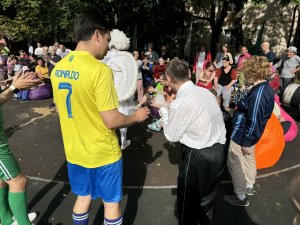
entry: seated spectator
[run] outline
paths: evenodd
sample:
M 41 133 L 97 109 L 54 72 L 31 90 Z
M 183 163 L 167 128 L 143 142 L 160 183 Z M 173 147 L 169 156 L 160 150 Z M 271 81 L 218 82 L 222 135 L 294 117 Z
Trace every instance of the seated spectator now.
M 37 58 L 37 65 L 35 69 L 35 73 L 36 72 L 38 77 L 43 80 L 43 79 L 48 78 L 49 78 L 48 69 L 48 67 L 46 67 L 45 62 L 43 59 L 44 58 Z
M 68 55 L 68 54 L 71 50 L 66 48 L 63 44 L 60 44 L 58 49 L 57 50 L 56 54 L 60 56 L 62 58 L 63 58 Z
M 14 59 L 17 57 L 13 54 L 12 54 L 8 57 L 7 64 L 7 72 L 8 78 L 14 75 L 13 72 L 13 70 L 15 63 Z
M 151 114 L 154 118 L 154 122 L 148 125 L 148 127 L 150 130 L 159 132 L 162 129 L 160 116 L 159 113 L 159 109 L 162 105 L 163 106 L 169 107 L 170 103 L 176 98 L 176 93 L 169 84 L 167 80 L 166 79 L 165 84 L 162 93 L 158 93 L 156 97 L 152 100 L 153 104 L 152 102 L 150 109 Z
M 216 77 L 214 79 L 214 88 L 217 92 L 218 97 L 222 95 L 223 102 L 223 106 L 226 111 L 230 111 L 229 105 L 231 97 L 231 92 L 232 92 L 234 88 L 233 87 L 234 83 L 237 81 L 236 74 L 236 70 L 231 67 L 229 63 L 230 59 L 227 56 L 223 58 L 223 66 L 219 69 L 218 69 L 216 73 Z
M 137 106 L 136 104 L 136 108 L 140 108 L 148 102 L 148 106 L 151 102 L 149 104 L 149 100 L 151 100 L 155 97 L 157 93 L 162 92 L 163 92 L 163 89 L 166 83 L 166 77 L 165 75 L 161 75 L 159 80 L 155 88 L 151 86 L 150 86 L 146 89 L 146 93 L 141 100 Z
M 200 73 L 199 80 L 197 83 L 197 86 L 205 88 L 209 90 L 213 89 L 212 88 L 212 82 L 214 79 L 216 74 L 215 72 L 215 68 L 213 63 L 212 62 L 208 62 L 205 67 L 206 67 L 204 71 L 203 69 Z
M 22 70 L 22 66 L 17 57 L 16 57 L 12 59 L 13 71 L 13 75 L 16 73 L 21 71 Z
M 29 66 L 30 62 L 30 58 L 24 50 L 20 50 L 19 52 L 19 56 L 18 59 L 19 63 L 23 66 Z
M 155 81 L 155 83 L 158 82 L 159 78 L 160 80 L 160 75 L 163 74 L 164 74 L 166 67 L 164 59 L 162 57 L 160 58 L 159 59 L 159 64 L 157 65 L 155 65 L 153 75 L 153 77 Z
M 143 64 L 141 68 L 141 69 L 143 80 L 144 89 L 145 88 L 149 87 L 153 78 L 152 75 L 152 71 L 149 66 L 149 61 L 147 57 L 146 56 L 143 60 Z
M 22 101 L 27 101 L 28 99 L 28 95 L 30 90 L 21 90 L 14 96 L 14 100 L 15 99 Z M 31 72 L 29 68 L 27 66 L 23 66 L 22 69 L 22 75 L 20 76 L 27 76 L 28 73 Z
M 227 43 L 226 45 L 225 43 L 222 47 L 221 51 L 218 53 L 217 54 L 215 58 L 214 63 L 215 68 L 221 68 L 223 66 L 222 59 L 226 56 L 228 56 L 230 61 L 229 62 L 230 66 L 231 65 L 234 63 L 232 55 L 229 51 Z

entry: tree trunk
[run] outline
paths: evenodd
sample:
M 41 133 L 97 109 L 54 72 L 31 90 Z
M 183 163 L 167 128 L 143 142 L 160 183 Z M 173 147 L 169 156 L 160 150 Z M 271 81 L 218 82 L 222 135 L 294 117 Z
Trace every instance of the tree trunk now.
M 228 13 L 228 1 L 224 1 L 223 4 L 220 14 L 219 18 L 215 21 L 215 5 L 212 3 L 211 13 L 210 18 L 210 22 L 212 33 L 211 38 L 210 49 L 212 56 L 213 60 L 217 52 L 217 46 L 222 32 L 222 28 L 226 17 Z
M 239 46 L 244 44 L 243 35 L 242 19 L 243 15 L 243 10 L 244 4 L 239 0 L 238 0 L 234 3 L 236 3 L 236 16 L 235 21 L 236 39 L 236 47 L 235 51 L 238 51 Z
M 292 23 L 289 34 L 287 44 L 287 46 L 290 46 L 290 44 L 292 36 L 294 26 L 295 22 L 296 11 L 297 11 L 298 6 L 297 4 L 294 8 L 293 14 Z M 296 28 L 299 29 L 299 28 L 300 27 Z
M 297 26 L 294 38 L 294 44 L 299 50 L 300 48 L 300 8 L 298 8 L 298 17 Z

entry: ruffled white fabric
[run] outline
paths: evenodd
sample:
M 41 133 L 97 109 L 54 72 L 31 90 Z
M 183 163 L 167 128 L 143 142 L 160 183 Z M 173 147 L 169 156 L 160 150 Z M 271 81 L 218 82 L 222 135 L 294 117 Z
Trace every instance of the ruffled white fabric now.
M 125 101 L 131 98 L 134 94 L 136 90 L 137 82 L 136 83 L 137 79 L 138 72 L 136 63 L 131 53 L 123 51 L 119 51 L 115 49 L 111 49 L 107 54 L 103 60 L 103 62 L 111 68 L 113 72 L 114 78 L 114 82 L 118 97 L 119 102 Z
M 130 38 L 126 37 L 125 33 L 117 29 L 113 29 L 110 33 L 111 37 L 111 41 L 109 43 L 109 49 L 114 48 L 121 51 L 128 50 L 130 45 Z

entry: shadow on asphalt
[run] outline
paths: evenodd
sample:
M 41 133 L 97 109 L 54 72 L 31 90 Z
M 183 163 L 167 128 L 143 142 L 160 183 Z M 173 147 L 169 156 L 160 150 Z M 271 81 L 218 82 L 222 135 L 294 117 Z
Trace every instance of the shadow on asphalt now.
M 12 126 L 4 130 L 6 137 L 9 138 L 14 134 L 14 132 L 18 131 L 21 127 L 19 125 L 17 126 Z
M 139 199 L 142 195 L 143 191 L 143 188 L 136 188 L 137 187 L 142 187 L 144 186 L 147 173 L 147 166 L 152 163 L 157 159 L 162 156 L 162 151 L 159 151 L 154 154 L 151 145 L 147 144 L 147 140 L 151 138 L 153 134 L 147 130 L 147 122 L 137 124 L 128 129 L 127 139 L 131 140 L 132 143 L 128 149 L 123 150 L 123 185 L 129 187 L 123 189 L 123 196 L 127 198 L 126 205 L 125 209 L 123 213 L 123 225 L 130 225 L 134 224 L 138 209 L 139 205 Z M 101 205 L 99 209 L 93 222 L 93 225 L 99 225 L 99 221 L 103 221 L 104 217 L 103 210 L 103 205 Z M 143 133 L 138 133 L 138 136 L 136 131 L 143 131 Z M 135 188 L 129 188 L 134 186 Z
M 222 188 L 219 188 L 219 190 L 216 199 L 213 211 L 212 224 L 215 225 L 258 225 L 257 223 L 253 222 L 246 209 L 248 208 L 244 207 L 234 206 L 228 204 L 223 200 L 223 196 L 227 194 L 234 194 L 232 184 L 227 184 L 229 185 L 222 185 Z
M 38 221 L 37 225 L 45 225 L 50 224 L 49 222 L 50 218 L 52 215 L 63 201 L 64 200 L 66 195 L 70 192 L 70 186 L 68 183 L 64 183 L 64 184 L 60 190 L 58 191 L 54 197 L 49 203 L 46 211 L 42 214 L 40 216 L 39 223 Z M 28 210 L 30 211 L 39 201 L 43 200 L 43 197 L 54 188 L 54 187 L 59 184 L 52 182 L 50 182 L 36 194 L 28 205 Z M 53 180 L 65 180 L 66 177 L 67 179 L 67 163 L 65 162 L 60 168 L 56 174 L 53 178 Z

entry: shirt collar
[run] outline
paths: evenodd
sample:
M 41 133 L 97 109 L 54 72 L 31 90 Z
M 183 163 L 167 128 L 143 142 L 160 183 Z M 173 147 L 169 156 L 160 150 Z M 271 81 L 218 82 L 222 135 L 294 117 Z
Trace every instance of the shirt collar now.
M 177 98 L 181 96 L 179 95 L 182 95 L 185 91 L 185 90 L 194 85 L 192 81 L 186 81 L 185 83 L 181 85 L 177 92 L 176 97 L 177 95 Z

